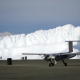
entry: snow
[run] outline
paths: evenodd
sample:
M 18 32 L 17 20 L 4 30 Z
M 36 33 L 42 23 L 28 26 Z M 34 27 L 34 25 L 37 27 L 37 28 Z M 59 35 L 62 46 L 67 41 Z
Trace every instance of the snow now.
M 33 33 L 28 34 L 26 35 L 27 34 L 12 35 L 13 36 L 0 37 L 0 56 L 2 56 L 2 59 L 12 58 L 13 59 L 19 59 L 23 56 L 22 53 L 57 53 L 64 52 L 68 52 L 68 43 L 64 41 L 73 40 L 80 40 L 80 26 L 76 27 L 72 26 L 74 25 L 68 24 L 66 25 L 57 27 L 52 29 L 46 30 L 40 30 L 36 31 Z M 73 45 L 74 52 L 80 51 L 80 42 L 74 42 Z M 30 56 L 28 54 L 28 59 L 41 59 L 41 56 L 32 56 L 34 55 Z M 75 59 L 80 59 L 80 56 L 79 55 L 74 58 Z

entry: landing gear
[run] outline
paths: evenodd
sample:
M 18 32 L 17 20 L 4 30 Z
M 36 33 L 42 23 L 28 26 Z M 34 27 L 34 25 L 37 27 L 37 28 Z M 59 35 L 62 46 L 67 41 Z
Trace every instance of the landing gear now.
M 49 65 L 49 67 L 54 66 L 54 63 L 51 62 Z
M 65 66 L 67 66 L 67 63 L 64 63 Z
M 54 66 L 54 63 L 52 63 L 52 59 L 50 60 L 51 64 L 50 62 L 49 67 Z
M 64 60 L 62 60 L 65 66 L 67 66 L 67 62 L 66 64 Z

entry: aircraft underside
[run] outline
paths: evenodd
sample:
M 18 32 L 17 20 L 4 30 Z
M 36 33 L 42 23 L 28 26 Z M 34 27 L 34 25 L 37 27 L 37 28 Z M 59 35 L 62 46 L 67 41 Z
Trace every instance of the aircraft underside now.
M 50 61 L 49 67 L 54 66 L 55 63 L 56 65 L 57 63 L 57 61 L 62 61 L 65 67 L 66 65 L 67 67 L 67 63 L 63 60 L 71 58 L 77 55 L 59 55 L 57 56 L 54 57 L 56 58 L 52 59 L 48 59 L 48 56 L 45 57 L 46 62 L 47 61 Z M 54 60 L 54 62 L 53 64 L 53 60 Z

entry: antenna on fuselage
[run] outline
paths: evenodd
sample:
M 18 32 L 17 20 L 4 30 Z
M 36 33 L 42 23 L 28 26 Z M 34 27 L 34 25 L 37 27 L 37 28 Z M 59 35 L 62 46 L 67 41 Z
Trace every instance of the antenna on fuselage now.
M 73 52 L 73 42 L 80 42 L 80 41 L 66 41 L 64 42 L 68 42 L 69 51 L 70 52 L 68 53 Z

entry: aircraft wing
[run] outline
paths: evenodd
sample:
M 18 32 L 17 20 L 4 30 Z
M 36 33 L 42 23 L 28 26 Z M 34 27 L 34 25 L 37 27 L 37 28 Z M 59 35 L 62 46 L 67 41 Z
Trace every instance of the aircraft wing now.
M 62 55 L 80 55 L 80 52 L 71 53 L 65 52 L 61 53 L 44 53 L 46 54 L 42 53 L 37 53 L 39 54 L 35 53 L 22 53 L 22 55 L 59 55 L 57 54 Z
M 73 53 L 64 53 L 60 55 L 80 55 L 80 52 L 77 52 Z
M 21 53 L 24 55 L 46 55 L 42 53 L 40 53 L 36 54 L 38 53 Z
M 22 55 L 51 55 L 60 54 L 67 53 L 69 52 L 64 52 L 62 53 L 22 53 Z

